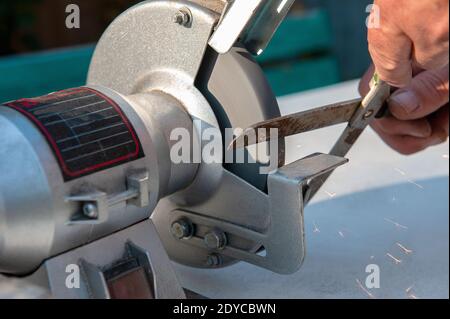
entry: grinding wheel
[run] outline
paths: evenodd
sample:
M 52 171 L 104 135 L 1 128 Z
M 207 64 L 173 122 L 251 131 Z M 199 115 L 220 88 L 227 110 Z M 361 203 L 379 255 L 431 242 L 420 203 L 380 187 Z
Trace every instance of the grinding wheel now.
M 280 116 L 279 108 L 274 94 L 261 68 L 250 53 L 242 47 L 235 47 L 228 54 L 219 55 L 212 49 L 208 50 L 197 80 L 196 85 L 208 100 L 217 118 L 223 132 L 226 128 L 245 128 L 255 123 L 255 119 L 262 121 Z M 265 191 L 267 186 L 267 175 L 259 174 L 260 163 L 246 163 L 241 164 L 237 163 L 224 163 L 225 168 L 248 182 L 259 189 Z M 284 140 L 279 142 L 279 163 L 283 165 L 285 156 Z

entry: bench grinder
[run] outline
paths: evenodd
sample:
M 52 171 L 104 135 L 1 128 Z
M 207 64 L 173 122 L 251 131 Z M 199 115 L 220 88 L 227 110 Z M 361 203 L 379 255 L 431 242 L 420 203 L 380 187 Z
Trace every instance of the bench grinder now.
M 64 298 L 185 298 L 168 258 L 191 267 L 220 268 L 242 261 L 283 274 L 294 273 L 301 266 L 305 253 L 303 218 L 305 187 L 308 181 L 345 163 L 345 159 L 331 155 L 317 154 L 284 166 L 284 143 L 278 143 L 278 171 L 262 175 L 259 170 L 267 165 L 267 159 L 250 147 L 244 151 L 255 160 L 250 163 L 224 163 L 223 156 L 228 151 L 224 136 L 226 128 L 244 128 L 254 123 L 280 116 L 276 99 L 262 71 L 252 56 L 262 52 L 294 1 L 278 0 L 195 1 L 177 0 L 154 0 L 143 2 L 127 10 L 112 23 L 99 41 L 90 66 L 87 85 L 35 98 L 27 98 L 5 103 L 0 108 L 0 239 L 0 273 L 46 283 L 54 296 Z M 177 163 L 171 160 L 171 150 L 176 143 L 171 132 L 180 127 L 192 135 L 191 151 L 205 148 L 204 130 L 216 128 L 224 151 L 215 155 L 214 161 L 193 161 Z M 81 282 L 75 289 L 67 284 L 69 266 L 79 267 Z

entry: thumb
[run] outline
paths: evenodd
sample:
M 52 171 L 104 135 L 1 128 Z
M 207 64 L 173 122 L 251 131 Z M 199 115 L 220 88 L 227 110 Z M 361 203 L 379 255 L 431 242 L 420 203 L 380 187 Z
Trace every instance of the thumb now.
M 448 66 L 437 70 L 431 70 L 423 72 L 416 76 L 412 81 L 411 85 L 407 88 L 401 89 L 395 92 L 391 97 L 389 103 L 391 113 L 397 118 L 403 120 L 411 120 L 423 118 L 435 112 L 444 105 L 449 102 L 449 79 Z

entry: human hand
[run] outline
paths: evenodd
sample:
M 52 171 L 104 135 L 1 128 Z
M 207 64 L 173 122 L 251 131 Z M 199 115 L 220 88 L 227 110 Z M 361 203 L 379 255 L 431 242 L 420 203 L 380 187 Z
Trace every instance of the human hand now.
M 414 71 L 414 66 L 422 70 L 436 70 L 449 64 L 449 0 L 430 0 L 422 1 L 400 0 L 375 0 L 375 4 L 379 10 L 373 10 L 372 14 L 380 13 L 379 27 L 370 27 L 368 33 L 369 51 L 380 78 L 392 86 L 400 88 L 410 85 Z
M 375 66 L 370 68 L 360 83 L 360 92 L 364 97 L 369 89 L 369 82 L 376 68 L 379 77 L 394 87 L 399 88 L 391 97 L 389 101 L 390 116 L 374 121 L 372 126 L 385 142 L 393 148 L 403 154 L 412 154 L 447 140 L 449 132 L 449 76 L 448 71 L 449 55 L 449 0 L 412 1 L 408 0 L 374 0 L 379 10 L 373 10 L 372 14 L 380 13 L 379 27 L 370 27 L 368 33 L 369 51 Z
M 415 153 L 425 149 L 431 146 L 445 142 L 449 135 L 449 80 L 448 65 L 437 70 L 425 71 L 416 69 L 414 72 L 415 76 L 412 80 L 409 86 L 398 90 L 392 95 L 388 102 L 389 108 L 391 114 L 387 117 L 373 121 L 371 126 L 389 146 L 401 153 L 407 155 Z M 372 66 L 364 76 L 360 83 L 360 92 L 363 97 L 368 93 L 370 81 L 374 73 L 374 66 Z

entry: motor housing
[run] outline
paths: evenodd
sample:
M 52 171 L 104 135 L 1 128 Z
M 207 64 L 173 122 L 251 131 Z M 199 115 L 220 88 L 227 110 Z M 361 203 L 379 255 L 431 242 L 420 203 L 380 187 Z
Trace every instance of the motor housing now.
M 192 132 L 193 126 L 191 118 L 176 99 L 161 92 L 153 92 L 125 97 L 107 88 L 97 86 L 72 89 L 33 99 L 24 99 L 7 103 L 0 107 L 0 130 L 3 136 L 0 142 L 0 243 L 0 273 L 23 274 L 33 271 L 46 259 L 76 247 L 86 244 L 148 218 L 160 199 L 188 186 L 195 177 L 198 165 L 194 163 L 182 163 L 176 164 L 169 160 L 171 147 L 170 132 L 172 127 L 181 127 Z

